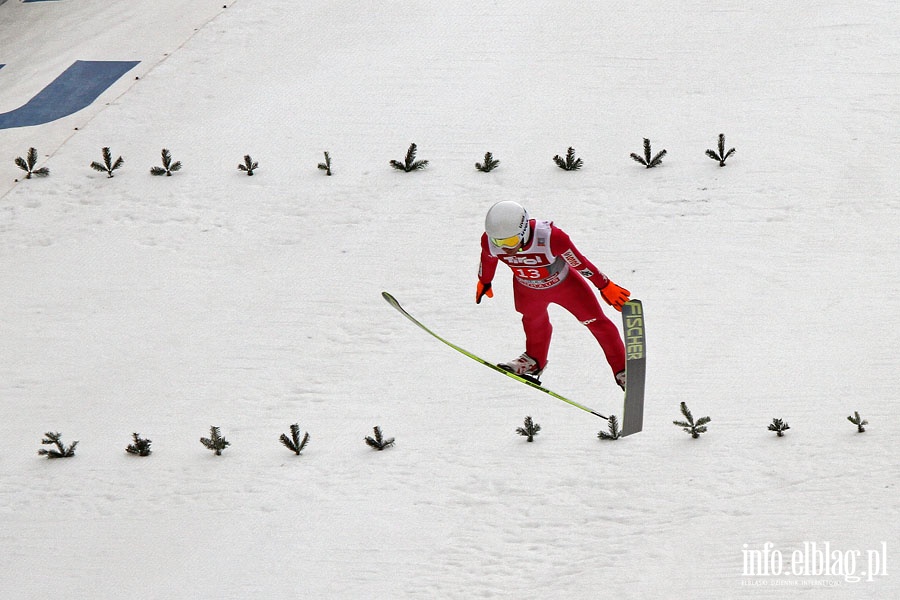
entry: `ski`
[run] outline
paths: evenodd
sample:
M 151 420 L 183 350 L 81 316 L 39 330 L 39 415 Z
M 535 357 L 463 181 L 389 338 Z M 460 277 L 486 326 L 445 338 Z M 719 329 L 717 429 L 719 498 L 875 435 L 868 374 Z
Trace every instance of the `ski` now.
M 390 305 L 417 326 L 446 345 L 475 361 L 487 367 L 508 377 L 560 400 L 608 421 L 608 417 L 601 414 L 579 403 L 569 399 L 539 384 L 533 380 L 520 376 L 502 368 L 454 344 L 440 336 L 419 321 L 403 308 L 397 300 L 389 292 L 382 292 L 382 296 Z
M 622 430 L 621 436 L 625 436 L 640 432 L 642 428 L 646 362 L 645 321 L 641 300 L 631 300 L 624 304 L 622 311 L 624 337 L 626 352 L 626 387 L 623 411 Z

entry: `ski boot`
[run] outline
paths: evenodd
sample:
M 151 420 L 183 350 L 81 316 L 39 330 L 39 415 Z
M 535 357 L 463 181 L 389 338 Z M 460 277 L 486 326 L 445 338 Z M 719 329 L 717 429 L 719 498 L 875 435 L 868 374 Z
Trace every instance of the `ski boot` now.
M 622 370 L 615 374 L 616 383 L 620 386 L 623 391 L 625 391 L 626 385 L 626 371 Z
M 533 358 L 526 353 L 522 353 L 519 357 L 505 363 L 501 363 L 497 365 L 501 368 L 536 384 L 541 385 L 539 378 L 544 369 Z

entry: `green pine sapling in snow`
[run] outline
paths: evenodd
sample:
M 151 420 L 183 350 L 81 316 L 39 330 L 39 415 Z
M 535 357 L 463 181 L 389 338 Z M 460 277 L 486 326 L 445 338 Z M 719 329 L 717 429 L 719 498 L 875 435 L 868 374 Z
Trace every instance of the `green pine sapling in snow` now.
M 616 415 L 611 415 L 608 420 L 608 426 L 609 432 L 602 431 L 598 432 L 598 438 L 602 440 L 607 440 L 611 441 L 618 440 L 621 436 L 619 425 Z
M 47 167 L 35 168 L 37 161 L 37 150 L 32 146 L 28 151 L 25 158 L 19 157 L 14 159 L 15 164 L 21 169 L 26 172 L 26 179 L 30 179 L 34 176 L 41 177 L 49 175 L 50 171 Z
M 77 440 L 67 447 L 61 440 L 61 434 L 57 432 L 47 432 L 41 443 L 45 445 L 54 445 L 56 449 L 40 449 L 38 452 L 39 455 L 45 456 L 49 459 L 73 457 L 75 453 L 75 448 L 79 442 Z
M 719 166 L 722 167 L 726 166 L 726 161 L 730 156 L 736 152 L 735 148 L 731 148 L 726 153 L 725 148 L 725 135 L 720 133 L 718 137 L 718 152 L 710 149 L 706 149 L 706 155 L 712 159 L 719 161 Z
M 685 402 L 681 402 L 680 405 L 681 412 L 684 416 L 686 420 L 684 421 L 673 421 L 673 424 L 683 428 L 685 432 L 689 433 L 694 439 L 698 438 L 700 434 L 708 432 L 706 425 L 711 421 L 710 417 L 702 417 L 695 422 L 693 417 Z
M 411 143 L 408 149 L 404 162 L 402 163 L 396 160 L 391 160 L 389 164 L 395 169 L 407 172 L 424 169 L 428 166 L 429 160 L 416 160 L 417 146 L 415 143 Z
M 326 171 L 327 176 L 332 176 L 331 163 L 331 158 L 329 152 L 325 150 L 324 154 L 325 162 L 318 164 L 318 169 Z
M 650 139 L 644 138 L 643 142 L 644 154 L 644 158 L 634 153 L 630 155 L 632 159 L 648 168 L 652 168 L 657 166 L 662 163 L 662 158 L 667 154 L 666 150 L 664 149 L 651 158 L 651 148 Z
M 768 426 L 768 430 L 776 432 L 778 437 L 783 437 L 786 430 L 790 429 L 789 425 L 781 419 L 777 418 L 773 418 L 773 422 Z
M 533 421 L 531 416 L 526 416 L 524 422 L 524 426 L 516 428 L 516 433 L 527 438 L 526 442 L 533 442 L 535 437 L 541 430 L 541 426 Z
M 258 162 L 254 161 L 249 154 L 244 156 L 244 164 L 238 164 L 237 168 L 242 171 L 246 172 L 247 176 L 253 176 L 255 171 L 258 167 Z
M 93 161 L 90 166 L 95 170 L 101 172 L 106 172 L 109 178 L 113 178 L 113 172 L 121 167 L 124 163 L 124 159 L 120 156 L 113 162 L 109 147 L 104 147 L 102 150 L 103 163 Z
M 133 443 L 128 445 L 126 448 L 127 453 L 144 457 L 148 456 L 153 452 L 150 450 L 151 440 L 141 438 L 139 433 L 133 433 Z
M 575 151 L 573 147 L 568 147 L 565 159 L 558 155 L 556 155 L 552 158 L 558 167 L 564 170 L 569 171 L 579 170 L 583 166 L 583 162 L 581 158 L 575 158 Z
M 484 162 L 480 163 L 476 162 L 475 167 L 478 171 L 485 172 L 490 172 L 500 164 L 500 160 L 495 160 L 491 152 L 486 152 L 484 156 Z
M 868 421 L 861 418 L 858 411 L 854 411 L 854 416 L 848 416 L 847 419 L 852 423 L 857 426 L 858 433 L 865 432 L 865 426 L 868 425 Z
M 210 438 L 200 438 L 201 443 L 207 448 L 214 451 L 216 456 L 220 456 L 225 448 L 231 444 L 221 436 L 220 428 L 215 426 L 211 426 L 210 431 Z
M 384 438 L 381 430 L 379 426 L 373 427 L 374 437 L 368 435 L 365 439 L 365 442 L 371 447 L 377 450 L 381 451 L 389 447 L 393 446 L 395 439 L 393 438 Z
M 162 167 L 155 166 L 150 169 L 151 174 L 157 176 L 165 175 L 167 176 L 171 176 L 173 172 L 179 171 L 183 164 L 179 161 L 172 162 L 172 157 L 170 151 L 164 148 L 161 151 Z
M 280 440 L 284 446 L 293 451 L 296 455 L 300 455 L 302 451 L 308 443 L 310 437 L 307 431 L 301 439 L 299 424 L 294 423 L 290 427 L 291 436 L 289 438 L 287 434 L 281 434 Z

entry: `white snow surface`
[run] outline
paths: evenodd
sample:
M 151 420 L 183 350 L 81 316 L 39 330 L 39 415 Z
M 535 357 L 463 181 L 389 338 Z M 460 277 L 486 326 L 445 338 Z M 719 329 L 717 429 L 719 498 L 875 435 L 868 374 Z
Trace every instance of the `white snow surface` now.
M 141 60 L 90 107 L 51 124 L 0 131 L 0 598 L 226 598 L 900 598 L 900 489 L 897 350 L 900 345 L 900 140 L 900 6 L 894 0 L 623 3 L 519 0 L 426 2 L 205 0 L 11 2 L 0 8 L 0 113 L 23 104 L 74 60 Z M 487 207 L 504 198 L 520 201 L 537 217 L 553 219 L 605 273 L 643 300 L 649 329 L 645 431 L 610 444 L 596 438 L 606 422 L 479 366 L 411 325 L 379 297 L 387 289 L 414 315 L 462 347 L 498 362 L 519 355 L 524 342 L 505 267 L 498 269 L 494 299 L 474 304 L 479 240 Z M 621 412 L 621 395 L 593 338 L 569 314 L 551 309 L 555 330 L 545 385 L 605 414 Z M 838 559 L 827 574 L 791 571 L 790 558 L 826 544 Z M 36 453 L 47 430 L 79 443 L 74 459 L 47 460 Z M 712 420 L 708 433 L 695 440 L 674 426 L 681 402 Z M 767 547 L 785 560 L 781 576 L 747 571 L 746 556 Z M 25 181 L 12 160 L 33 145 L 52 175 Z M 668 153 L 661 167 L 648 170 L 629 159 L 645 138 Z M 413 141 L 429 167 L 409 175 L 388 167 Z M 87 167 L 106 145 L 126 163 L 111 179 Z M 277 441 L 295 421 L 312 439 L 299 458 Z M 723 169 L 703 154 L 721 132 L 737 152 Z M 564 173 L 550 160 L 571 145 L 585 162 L 581 171 Z M 185 165 L 174 177 L 152 177 L 162 147 Z M 198 442 L 216 425 L 232 445 L 217 457 Z M 362 441 L 377 424 L 397 444 L 377 453 Z M 147 459 L 125 454 L 134 431 L 153 441 Z M 527 414 L 544 428 L 531 445 L 514 432 Z M 887 572 L 853 581 L 880 551 Z M 473 169 L 489 150 L 502 164 L 489 175 Z M 235 168 L 247 153 L 260 163 L 252 179 Z M 871 423 L 862 435 L 845 418 L 856 409 Z M 792 426 L 782 439 L 765 429 L 776 416 Z M 334 157 L 332 178 L 316 168 L 326 150 Z

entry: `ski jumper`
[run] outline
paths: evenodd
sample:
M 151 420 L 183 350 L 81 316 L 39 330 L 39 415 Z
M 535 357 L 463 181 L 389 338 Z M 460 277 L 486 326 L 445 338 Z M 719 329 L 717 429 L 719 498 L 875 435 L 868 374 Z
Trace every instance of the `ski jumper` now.
M 499 259 L 513 270 L 513 292 L 516 311 L 521 313 L 526 340 L 526 353 L 538 362 L 541 368 L 546 365 L 552 333 L 552 328 L 547 307 L 552 303 L 563 307 L 585 325 L 599 343 L 614 374 L 624 370 L 626 361 L 624 345 L 615 324 L 605 316 L 596 295 L 586 281 L 601 289 L 609 283 L 609 279 L 581 254 L 564 231 L 554 226 L 552 222 L 532 219 L 529 225 L 530 237 L 524 246 L 514 255 L 505 254 L 490 243 L 486 233 L 482 235 L 479 279 L 484 285 L 492 282 Z

